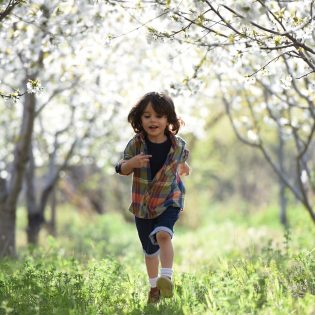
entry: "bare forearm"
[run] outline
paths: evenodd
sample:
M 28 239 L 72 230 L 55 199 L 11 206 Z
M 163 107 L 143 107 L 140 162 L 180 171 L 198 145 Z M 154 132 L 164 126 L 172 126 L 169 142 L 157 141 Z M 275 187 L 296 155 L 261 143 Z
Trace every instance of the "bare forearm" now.
M 118 171 L 117 169 L 116 172 L 121 174 L 122 175 L 130 175 L 136 167 L 137 168 L 145 167 L 147 166 L 149 162 L 149 157 L 150 159 L 151 155 L 145 155 L 142 151 L 141 153 L 127 160 L 121 160 L 118 165 L 119 165 Z
M 127 161 L 122 161 L 121 168 L 121 174 L 124 175 L 130 175 L 133 171 L 134 169 L 129 160 Z

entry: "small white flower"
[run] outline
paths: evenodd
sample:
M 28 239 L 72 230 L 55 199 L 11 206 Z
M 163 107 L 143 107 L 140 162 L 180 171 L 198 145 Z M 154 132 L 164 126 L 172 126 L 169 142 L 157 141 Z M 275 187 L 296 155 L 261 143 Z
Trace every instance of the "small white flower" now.
M 241 109 L 241 101 L 240 96 L 239 98 L 238 96 L 234 98 L 233 101 L 232 106 L 233 110 L 237 110 L 236 111 Z
M 269 69 L 265 68 L 263 70 L 262 69 L 260 73 L 262 77 L 265 76 L 269 76 L 271 74 Z
M 244 85 L 245 87 L 249 87 L 254 84 L 256 83 L 256 78 L 254 77 L 246 77 L 244 81 Z
M 281 83 L 282 81 L 281 87 L 284 89 L 290 89 L 292 82 L 292 78 L 291 76 L 287 76 L 283 78 L 281 78 Z
M 288 124 L 288 119 L 287 119 L 283 117 L 282 116 L 279 120 L 280 125 L 284 126 Z
M 27 83 L 27 93 L 33 93 L 35 94 L 39 92 L 43 89 L 39 80 L 29 80 Z
M 260 103 L 262 104 L 259 104 L 254 107 L 254 111 L 257 113 L 261 113 L 266 109 L 266 105 L 264 103 Z
M 299 121 L 296 119 L 292 119 L 291 125 L 295 128 L 299 128 L 300 124 L 299 126 Z
M 249 130 L 248 129 L 247 134 L 248 139 L 254 142 L 258 142 L 258 136 L 253 130 Z
M 239 120 L 235 119 L 234 120 L 233 122 L 236 129 L 240 129 L 242 126 L 241 122 Z
M 303 184 L 306 184 L 308 181 L 308 176 L 306 170 L 302 170 L 301 175 L 301 180 Z
M 249 125 L 249 120 L 247 116 L 243 116 L 242 115 L 241 120 L 244 125 Z
M 112 42 L 113 36 L 109 35 L 105 38 L 104 45 L 105 47 L 109 47 L 110 46 Z
M 4 179 L 6 179 L 8 176 L 8 172 L 6 170 L 2 170 L 0 173 L 0 177 Z
M 272 119 L 268 116 L 264 116 L 263 120 L 266 125 L 270 126 L 274 126 L 274 120 Z
M 277 105 L 277 109 L 280 111 L 281 110 L 285 110 L 289 108 L 287 107 L 289 107 L 287 103 L 283 102 L 282 102 Z
M 311 127 L 308 125 L 303 125 L 302 127 L 302 131 L 307 134 L 309 134 L 311 130 Z

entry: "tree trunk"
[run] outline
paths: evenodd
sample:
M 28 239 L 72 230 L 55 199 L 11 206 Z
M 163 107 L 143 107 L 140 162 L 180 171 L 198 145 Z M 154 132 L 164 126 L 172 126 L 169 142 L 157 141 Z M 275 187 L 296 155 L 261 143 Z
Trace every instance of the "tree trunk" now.
M 283 180 L 279 177 L 279 187 L 280 185 L 279 194 L 279 199 L 280 209 L 279 218 L 282 225 L 286 228 L 288 227 L 287 208 L 287 200 L 285 194 L 285 190 L 286 186 Z M 279 168 L 282 173 L 286 172 L 285 171 L 284 160 L 284 141 L 281 133 L 281 129 L 278 129 L 278 135 L 279 143 L 277 151 Z
M 29 150 L 29 162 L 27 166 L 25 174 L 26 186 L 26 200 L 28 216 L 28 225 L 26 230 L 28 243 L 29 244 L 38 245 L 38 237 L 40 229 L 40 225 L 43 223 L 43 218 L 37 206 L 35 189 L 34 185 L 35 171 L 35 164 L 34 160 L 32 144 L 31 143 Z
M 29 244 L 37 245 L 38 243 L 40 228 L 42 224 L 44 221 L 44 219 L 41 213 L 34 213 L 30 214 L 29 212 L 28 217 L 27 237 L 28 243 Z
M 0 197 L 0 257 L 9 256 L 16 256 L 15 232 L 16 222 L 16 212 L 17 202 L 21 189 L 26 165 L 28 161 L 29 153 L 29 146 L 31 142 L 35 116 L 35 94 L 25 94 L 22 119 L 19 135 L 14 152 L 14 159 L 12 165 L 12 171 L 9 175 L 9 182 L 5 189 L 5 196 Z M 2 178 L 0 187 L 2 186 L 3 180 Z M 1 196 L 4 192 L 0 192 Z M 25 86 L 27 81 L 25 80 Z
M 49 234 L 55 237 L 57 236 L 56 225 L 56 212 L 57 204 L 56 191 L 56 187 L 54 187 L 54 188 L 51 195 L 51 215 L 50 220 L 48 224 L 48 230 Z
M 0 258 L 3 257 L 9 256 L 14 257 L 16 257 L 15 234 L 16 218 L 16 209 L 14 208 L 9 209 L 4 201 L 0 204 Z
M 50 181 L 46 185 L 41 194 L 39 203 L 36 202 L 35 198 L 35 194 L 33 189 L 34 187 L 34 176 L 31 176 L 27 184 L 27 197 L 28 219 L 28 225 L 27 229 L 28 243 L 30 244 L 37 245 L 39 238 L 39 234 L 43 224 L 46 222 L 44 212 L 49 199 L 54 189 L 57 182 L 56 180 Z
M 285 185 L 281 179 L 279 184 L 280 186 L 279 196 L 280 210 L 279 216 L 281 224 L 285 227 L 287 228 L 289 225 L 287 215 L 287 200 L 285 194 Z

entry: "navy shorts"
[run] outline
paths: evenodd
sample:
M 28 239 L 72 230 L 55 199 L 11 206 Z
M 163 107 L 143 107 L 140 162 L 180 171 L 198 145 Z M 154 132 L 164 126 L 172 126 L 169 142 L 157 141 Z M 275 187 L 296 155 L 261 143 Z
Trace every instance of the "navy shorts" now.
M 178 220 L 181 209 L 177 207 L 169 206 L 163 213 L 157 217 L 152 219 L 146 219 L 135 217 L 135 221 L 138 233 L 142 246 L 145 256 L 154 256 L 158 254 L 160 249 L 156 239 L 157 232 L 162 231 L 168 232 L 172 238 L 174 233 L 173 228 L 176 221 Z

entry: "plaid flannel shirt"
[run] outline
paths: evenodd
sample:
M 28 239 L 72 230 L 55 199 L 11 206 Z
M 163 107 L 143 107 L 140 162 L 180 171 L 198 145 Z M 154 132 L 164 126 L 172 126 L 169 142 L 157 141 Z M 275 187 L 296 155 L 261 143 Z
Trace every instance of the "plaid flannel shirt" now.
M 132 202 L 129 209 L 136 217 L 149 219 L 157 217 L 162 213 L 170 206 L 174 206 L 183 209 L 184 203 L 185 188 L 177 170 L 179 163 L 183 163 L 188 159 L 189 152 L 186 148 L 186 144 L 184 140 L 177 136 L 171 135 L 170 138 L 172 144 L 164 164 L 151 181 L 151 171 L 150 166 L 134 169 L 133 173 L 132 190 Z M 148 154 L 148 150 L 143 134 L 137 134 L 129 141 L 124 151 L 123 160 L 127 160 L 141 153 Z

